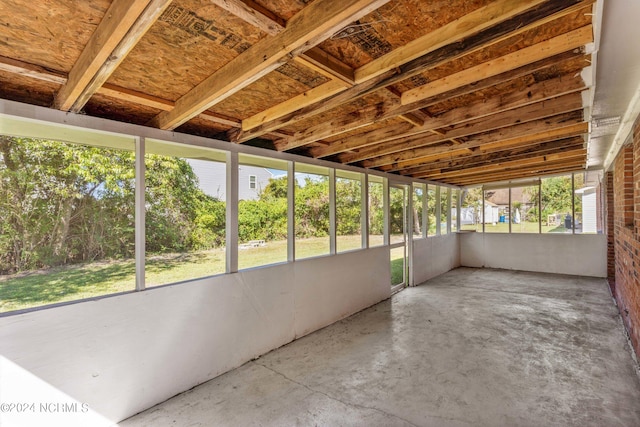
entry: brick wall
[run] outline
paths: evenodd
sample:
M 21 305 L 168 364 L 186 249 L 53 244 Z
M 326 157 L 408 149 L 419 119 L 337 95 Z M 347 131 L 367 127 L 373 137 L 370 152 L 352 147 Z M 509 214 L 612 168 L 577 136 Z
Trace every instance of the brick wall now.
M 613 201 L 612 205 L 608 205 L 608 211 L 613 205 L 613 211 L 606 214 L 613 217 L 613 224 L 608 223 L 609 227 L 613 227 L 613 233 L 608 229 L 609 236 L 613 235 L 615 274 L 615 282 L 612 287 L 625 325 L 628 331 L 636 353 L 640 356 L 640 183 L 640 116 L 636 122 L 634 128 L 632 143 L 622 148 L 618 154 L 615 163 L 612 182 L 613 188 L 607 192 L 607 203 L 612 196 Z
M 607 238 L 607 277 L 612 292 L 615 296 L 615 259 L 614 230 L 614 217 L 615 213 L 614 204 L 614 183 L 613 172 L 606 172 L 604 176 L 603 183 L 605 193 L 605 197 L 603 199 L 605 203 L 604 209 L 602 209 L 605 219 L 605 227 L 604 227 Z

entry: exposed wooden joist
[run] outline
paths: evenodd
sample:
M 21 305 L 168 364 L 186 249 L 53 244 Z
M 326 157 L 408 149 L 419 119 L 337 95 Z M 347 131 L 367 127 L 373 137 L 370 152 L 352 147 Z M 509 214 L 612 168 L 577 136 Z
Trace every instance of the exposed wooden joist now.
M 103 85 L 116 68 L 157 19 L 172 0 L 115 0 L 111 5 L 81 54 L 69 73 L 67 81 L 56 95 L 53 107 L 61 110 L 79 112 L 86 103 L 99 87 Z
M 448 129 L 444 136 L 439 134 L 431 135 L 419 134 L 401 138 L 383 144 L 379 144 L 364 148 L 352 153 L 346 153 L 340 157 L 341 161 L 350 163 L 383 156 L 387 156 L 422 147 L 441 143 L 453 138 L 470 137 L 499 129 L 534 121 L 574 111 L 583 110 L 581 93 L 572 93 L 566 95 L 513 109 L 506 112 L 488 117 L 483 117 L 460 123 Z M 464 143 L 457 146 L 463 147 Z
M 521 66 L 527 65 L 551 56 L 582 47 L 593 41 L 593 29 L 591 24 L 581 28 L 506 55 L 434 81 L 403 93 L 401 99 L 403 105 L 413 104 L 432 97 L 486 78 L 492 77 Z
M 97 89 L 97 93 L 116 99 L 165 111 L 171 110 L 174 106 L 174 102 L 151 95 L 114 85 L 106 82 L 104 85 Z M 64 85 L 67 81 L 67 76 L 63 73 L 59 71 L 51 70 L 35 65 L 0 56 L 0 70 L 16 74 L 43 81 Z M 241 121 L 223 117 L 221 115 L 208 112 L 203 112 L 197 117 L 220 124 L 237 128 L 241 127 Z M 282 137 L 288 135 L 278 132 L 273 133 Z
M 548 1 L 529 11 L 512 17 L 497 25 L 483 30 L 479 28 L 477 33 L 463 40 L 457 40 L 433 51 L 429 50 L 421 56 L 385 73 L 376 76 L 342 92 L 282 117 L 266 122 L 255 128 L 229 135 L 231 140 L 237 142 L 243 142 L 261 135 L 267 132 L 325 112 L 372 92 L 401 81 L 434 67 L 487 47 L 493 44 L 536 27 L 561 18 L 593 3 L 595 0 L 560 0 L 558 1 Z M 413 111 L 418 108 L 404 110 L 393 114 L 398 115 Z
M 511 180 L 555 174 L 559 174 L 573 172 L 583 169 L 585 164 L 583 160 L 576 159 L 570 162 L 563 161 L 556 163 L 549 163 L 542 165 L 537 165 L 498 172 L 494 172 L 456 179 L 445 180 L 449 183 L 454 185 L 467 186 L 497 182 L 502 182 Z
M 586 133 L 589 124 L 582 122 L 581 111 L 579 115 L 571 113 L 504 128 L 475 137 L 469 141 L 456 145 L 450 144 L 417 148 L 375 158 L 362 163 L 364 167 L 378 167 L 385 166 L 383 170 L 388 171 L 402 169 L 429 161 L 433 161 L 435 156 L 449 154 L 453 151 L 462 152 L 472 149 L 478 151 L 501 148 L 508 146 L 515 146 L 525 141 L 539 140 L 543 141 L 555 138 L 562 138 L 580 133 Z M 447 158 L 442 156 L 437 159 Z
M 53 71 L 37 65 L 27 63 L 10 58 L 0 56 L 0 70 L 3 71 L 28 77 L 43 81 L 54 83 L 62 85 L 68 80 L 65 74 L 58 71 Z
M 150 121 L 149 125 L 165 129 L 173 129 L 205 110 L 246 87 L 294 57 L 316 45 L 332 35 L 341 28 L 383 5 L 390 0 L 358 0 L 347 2 L 340 0 L 316 0 L 293 17 L 288 23 L 286 29 L 272 37 L 263 39 L 236 57 L 176 101 L 176 107 L 172 110 L 160 114 Z
M 308 90 L 282 103 L 278 104 L 242 121 L 242 129 L 246 130 L 254 128 L 267 120 L 277 117 L 281 117 L 303 106 L 314 104 L 317 100 L 330 94 L 338 93 L 344 90 L 345 85 L 342 81 L 334 80 L 330 81 Z
M 480 173 L 495 171 L 495 172 L 507 170 L 510 168 L 517 168 L 529 166 L 543 165 L 543 163 L 566 160 L 573 160 L 578 158 L 586 162 L 586 149 L 582 148 L 569 150 L 521 159 L 513 160 L 499 161 L 484 165 L 468 168 L 461 169 L 456 171 L 442 172 L 435 171 L 430 173 L 426 173 L 413 175 L 415 177 L 429 179 L 441 179 L 458 178 L 470 175 L 476 175 Z
M 357 84 L 385 73 L 423 55 L 428 52 L 437 50 L 455 41 L 466 38 L 482 30 L 493 26 L 525 11 L 545 2 L 545 0 L 497 0 L 447 24 L 438 29 L 427 34 L 370 62 L 355 70 L 355 79 Z
M 475 153 L 470 155 L 436 161 L 429 164 L 400 170 L 403 175 L 416 176 L 420 174 L 426 174 L 434 172 L 447 172 L 492 163 L 498 161 L 525 159 L 530 156 L 534 156 L 554 153 L 560 150 L 583 148 L 585 146 L 583 137 L 573 137 L 565 139 L 557 140 L 548 142 L 528 144 L 522 144 L 517 147 L 513 147 L 488 153 Z
M 380 130 L 375 130 L 341 140 L 332 142 L 330 145 L 317 147 L 310 150 L 311 155 L 316 158 L 330 156 L 348 151 L 361 149 L 376 144 L 380 144 L 420 134 L 435 129 L 458 124 L 472 120 L 476 120 L 491 116 L 538 102 L 545 101 L 561 95 L 577 92 L 587 87 L 582 80 L 573 76 L 564 76 L 532 85 L 523 90 L 501 95 L 466 106 L 454 109 L 433 118 L 428 118 L 423 126 L 407 129 L 401 126 L 387 127 Z M 354 161 L 363 160 L 368 157 L 353 157 Z
M 378 117 L 379 117 L 390 108 L 393 108 L 400 103 L 399 99 L 391 100 L 382 102 L 362 110 L 356 111 L 351 114 L 335 118 L 328 122 L 323 122 L 302 131 L 297 132 L 290 137 L 275 141 L 274 144 L 279 151 L 290 150 L 308 144 L 308 143 L 336 135 L 375 123 Z
M 287 24 L 283 19 L 261 5 L 251 0 L 209 0 L 214 4 L 223 9 L 229 12 L 271 36 L 277 35 L 285 29 Z M 316 47 L 315 47 L 295 58 L 302 64 L 313 69 L 331 79 L 337 78 L 353 85 L 354 81 L 353 69 L 338 59 Z
M 281 32 L 286 27 L 286 22 L 270 11 L 259 4 L 251 0 L 209 0 L 214 4 L 243 20 L 251 25 L 272 36 Z

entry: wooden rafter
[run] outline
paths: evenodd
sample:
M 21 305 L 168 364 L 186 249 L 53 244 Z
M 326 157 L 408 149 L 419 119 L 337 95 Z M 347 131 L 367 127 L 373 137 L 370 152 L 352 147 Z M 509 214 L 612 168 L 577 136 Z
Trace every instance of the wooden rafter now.
M 489 164 L 499 161 L 525 159 L 531 156 L 549 154 L 560 151 L 570 149 L 584 148 L 584 140 L 580 137 L 570 137 L 572 138 L 563 139 L 540 143 L 535 141 L 533 144 L 524 144 L 504 150 L 498 150 L 487 153 L 474 153 L 470 155 L 436 161 L 425 165 L 404 169 L 401 174 L 415 177 L 421 174 L 428 174 L 436 172 L 447 172 L 485 164 Z
M 356 20 L 390 0 L 359 0 L 348 2 L 337 0 L 316 0 L 293 17 L 288 23 L 286 29 L 272 37 L 263 39 L 229 62 L 194 88 L 177 100 L 175 109 L 160 114 L 150 121 L 149 125 L 165 129 L 173 129 L 205 110 L 251 84 L 289 60 L 321 42 L 352 21 Z
M 403 64 L 397 64 L 396 68 L 390 70 L 368 79 L 341 93 L 330 97 L 286 115 L 263 123 L 259 126 L 245 131 L 229 133 L 229 138 L 236 142 L 243 142 L 261 135 L 267 132 L 314 116 L 326 112 L 343 104 L 390 85 L 394 84 L 442 64 L 472 53 L 511 37 L 565 16 L 593 3 L 593 0 L 561 0 L 559 1 L 548 1 L 526 12 L 512 16 L 504 16 L 504 21 L 497 25 L 488 28 L 481 24 L 477 27 L 474 35 L 464 39 L 454 38 L 449 43 L 435 50 L 427 49 L 421 56 Z M 394 112 L 393 115 L 399 115 L 411 112 L 420 107 Z M 439 29 L 433 32 L 436 33 L 445 30 Z
M 466 137 L 470 139 L 477 139 L 473 136 L 516 125 L 520 125 L 565 113 L 582 110 L 582 98 L 580 93 L 572 93 L 566 95 L 513 109 L 507 112 L 488 117 L 475 118 L 449 128 L 444 135 L 437 134 L 431 135 L 418 134 L 400 138 L 384 144 L 367 147 L 352 153 L 346 153 L 341 157 L 341 161 L 352 162 L 385 156 L 393 156 L 394 154 L 417 149 L 421 147 L 437 145 L 453 138 Z M 453 148 L 467 146 L 463 144 L 459 144 Z
M 261 5 L 251 0 L 210 0 L 216 5 L 266 33 L 272 36 L 276 35 L 283 31 L 286 27 L 287 23 L 275 14 Z M 335 57 L 323 51 L 319 47 L 315 47 L 295 58 L 303 65 L 313 69 L 331 79 L 338 79 L 350 84 L 354 84 L 354 76 L 353 69 Z
M 470 175 L 476 175 L 480 173 L 493 172 L 515 168 L 530 166 L 538 166 L 548 162 L 556 162 L 579 159 L 585 162 L 586 158 L 586 149 L 582 148 L 568 150 L 520 159 L 514 160 L 499 161 L 484 165 L 466 168 L 454 171 L 444 172 L 438 172 L 438 171 L 413 175 L 415 177 L 430 179 L 439 179 L 458 178 Z
M 491 172 L 467 177 L 463 177 L 456 179 L 450 179 L 445 182 L 456 185 L 466 186 L 511 180 L 555 174 L 574 172 L 578 170 L 583 169 L 585 164 L 584 160 L 577 159 L 572 161 L 548 162 L 544 164 L 525 167 L 521 167 L 509 170 L 504 170 L 496 172 Z
M 453 146 L 451 144 L 422 147 L 408 150 L 398 153 L 382 156 L 362 162 L 364 167 L 383 167 L 382 170 L 391 171 L 402 169 L 415 165 L 444 158 L 456 151 L 466 153 L 470 150 L 483 151 L 489 149 L 503 148 L 511 146 L 516 146 L 527 141 L 547 141 L 551 139 L 557 139 L 588 132 L 588 124 L 583 122 L 581 111 L 579 115 L 571 113 L 509 127 L 477 136 L 469 141 Z
M 403 93 L 401 99 L 403 105 L 415 104 L 432 97 L 486 78 L 493 77 L 516 68 L 530 64 L 554 55 L 582 47 L 593 41 L 593 30 L 591 24 L 578 29 L 506 55 L 434 81 Z
M 68 79 L 56 95 L 54 102 L 54 107 L 65 111 L 79 112 L 93 94 L 102 86 L 121 62 L 168 6 L 171 0 L 115 0 L 111 5 L 78 59 L 69 73 Z
M 545 101 L 563 95 L 577 92 L 586 88 L 583 80 L 572 77 L 563 76 L 553 79 L 534 84 L 524 89 L 501 95 L 472 104 L 454 109 L 436 117 L 427 119 L 423 126 L 415 127 L 408 129 L 402 126 L 387 127 L 383 129 L 371 131 L 342 140 L 336 141 L 326 146 L 317 147 L 311 150 L 311 155 L 316 158 L 330 156 L 348 151 L 361 149 L 376 144 L 384 143 L 425 133 L 431 130 L 459 124 L 473 120 L 479 120 L 535 103 Z M 354 161 L 367 159 L 365 157 L 359 158 L 353 157 Z

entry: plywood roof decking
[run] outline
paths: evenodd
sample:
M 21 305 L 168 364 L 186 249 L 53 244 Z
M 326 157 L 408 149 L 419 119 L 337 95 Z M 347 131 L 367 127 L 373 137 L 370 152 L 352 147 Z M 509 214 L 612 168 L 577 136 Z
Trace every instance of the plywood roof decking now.
M 105 23 L 114 13 L 135 7 L 125 0 L 91 0 L 71 9 L 65 0 L 49 0 L 46 5 L 24 0 L 5 0 L 0 6 L 0 98 L 68 109 L 70 105 L 57 102 L 69 79 L 92 81 L 95 87 L 73 86 L 88 99 L 81 103 L 83 113 L 138 124 L 151 124 L 188 133 L 287 150 L 309 156 L 453 184 L 470 185 L 502 177 L 509 179 L 582 168 L 587 164 L 584 136 L 587 131 L 580 92 L 588 89 L 580 74 L 591 62 L 585 46 L 593 42 L 592 7 L 595 0 L 437 0 L 360 0 L 354 3 L 337 0 L 137 0 L 134 14 L 116 28 Z M 111 45 L 119 45 L 117 66 L 109 68 Z M 103 72 L 104 83 L 95 75 Z

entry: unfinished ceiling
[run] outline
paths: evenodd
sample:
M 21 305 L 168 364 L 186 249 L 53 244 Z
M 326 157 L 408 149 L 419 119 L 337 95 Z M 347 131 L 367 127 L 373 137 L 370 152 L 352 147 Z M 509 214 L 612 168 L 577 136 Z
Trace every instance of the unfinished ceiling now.
M 583 94 L 590 84 L 589 71 L 594 33 L 592 24 L 594 0 L 243 0 L 50 0 L 46 1 L 2 0 L 0 4 L 0 97 L 85 114 L 247 144 L 456 185 L 466 185 L 584 169 L 587 164 L 586 136 L 589 129 L 585 112 L 589 97 Z

